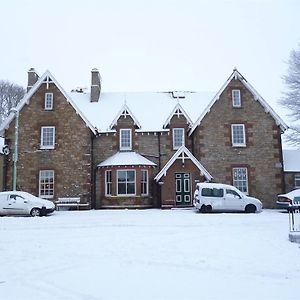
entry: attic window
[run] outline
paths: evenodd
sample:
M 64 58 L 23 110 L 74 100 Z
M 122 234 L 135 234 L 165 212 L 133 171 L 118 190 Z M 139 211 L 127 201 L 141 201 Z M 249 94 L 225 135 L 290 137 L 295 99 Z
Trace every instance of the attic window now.
M 45 110 L 52 110 L 53 108 L 53 93 L 45 93 L 45 99 L 44 106 Z
M 124 151 L 132 150 L 132 133 L 131 129 L 120 129 L 120 150 L 126 150 Z
M 241 107 L 241 94 L 239 89 L 235 89 L 233 90 L 232 91 L 232 103 L 233 107 Z

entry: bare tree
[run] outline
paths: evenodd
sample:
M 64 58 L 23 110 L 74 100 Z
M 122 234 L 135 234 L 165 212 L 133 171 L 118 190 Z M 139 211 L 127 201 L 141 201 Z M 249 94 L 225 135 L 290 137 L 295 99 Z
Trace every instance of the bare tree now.
M 300 44 L 298 50 L 292 50 L 288 62 L 288 66 L 289 66 L 287 75 L 283 76 L 284 82 L 287 88 L 287 92 L 284 92 L 284 97 L 280 100 L 280 104 L 289 110 L 289 115 L 294 123 L 294 125 L 290 126 L 290 131 L 287 135 L 287 141 L 291 144 L 300 146 Z
M 25 94 L 25 89 L 22 87 L 16 84 L 12 83 L 8 81 L 0 80 L 0 124 L 7 117 L 12 107 L 16 107 L 17 105 L 24 96 Z

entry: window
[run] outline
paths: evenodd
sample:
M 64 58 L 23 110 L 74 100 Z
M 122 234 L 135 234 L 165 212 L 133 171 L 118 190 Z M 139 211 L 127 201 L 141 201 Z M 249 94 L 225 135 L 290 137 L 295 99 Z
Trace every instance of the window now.
M 184 128 L 173 128 L 173 149 L 175 150 L 179 149 L 183 144 L 184 146 Z
M 232 103 L 233 107 L 241 107 L 241 97 L 240 90 L 232 90 Z
M 53 93 L 45 93 L 45 110 L 52 110 L 53 108 Z
M 106 172 L 105 170 L 105 195 L 109 196 L 112 195 L 112 172 L 111 170 L 107 170 Z
M 118 170 L 117 173 L 118 191 L 118 195 L 135 195 L 135 170 Z
M 248 181 L 247 168 L 233 168 L 233 186 L 234 186 L 242 192 L 246 194 L 248 194 Z
M 131 150 L 132 148 L 132 134 L 131 129 L 120 129 L 120 150 Z
M 146 170 L 141 170 L 141 195 L 145 196 L 148 195 L 148 171 Z
M 55 147 L 55 127 L 50 127 L 46 126 L 41 128 L 41 148 L 44 149 L 54 149 Z
M 241 197 L 236 191 L 228 189 L 226 189 L 226 196 L 228 196 L 234 198 L 241 199 Z
M 299 176 L 298 174 L 294 176 L 294 182 L 295 188 L 300 188 L 300 174 Z
M 221 187 L 220 189 L 216 188 L 203 188 L 201 194 L 202 196 L 211 197 L 223 197 L 224 193 L 223 189 Z
M 53 198 L 54 194 L 54 171 L 52 170 L 41 170 L 39 174 L 39 196 L 42 198 Z
M 245 130 L 245 125 L 243 124 L 233 124 L 231 125 L 232 137 L 232 146 L 243 147 L 247 146 L 246 145 Z

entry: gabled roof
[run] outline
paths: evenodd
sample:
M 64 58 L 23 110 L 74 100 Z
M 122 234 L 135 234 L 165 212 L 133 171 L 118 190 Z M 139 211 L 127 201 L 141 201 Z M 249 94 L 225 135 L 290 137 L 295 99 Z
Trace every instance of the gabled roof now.
M 283 150 L 283 163 L 284 171 L 287 172 L 300 172 L 300 150 Z
M 234 79 L 239 79 L 249 91 L 253 96 L 255 101 L 259 101 L 260 103 L 264 108 L 266 113 L 270 113 L 270 114 L 274 119 L 277 125 L 280 126 L 281 130 L 284 131 L 288 129 L 288 126 L 272 108 L 263 98 L 254 88 L 241 74 L 237 69 L 234 69 L 232 73 L 225 83 L 223 85 L 221 88 L 208 105 L 194 124 L 189 134 L 190 136 L 196 128 L 196 127 L 200 125 L 201 122 L 205 115 L 209 112 L 211 108 L 217 100 L 219 100 L 220 96 L 226 88 L 233 78 Z
M 200 171 L 201 175 L 205 176 L 207 180 L 211 180 L 213 178 L 209 173 L 202 165 L 193 155 L 185 146 L 181 146 L 170 159 L 156 176 L 154 179 L 158 182 L 162 176 L 166 176 L 168 169 L 172 166 L 174 162 L 178 159 L 182 160 L 184 163 L 184 160 L 189 159 L 195 164 Z
M 90 122 L 86 117 L 80 110 L 76 104 L 69 96 L 64 90 L 51 73 L 47 70 L 38 80 L 29 91 L 23 98 L 16 107 L 17 111 L 21 111 L 25 104 L 29 104 L 30 100 L 33 95 L 43 83 L 49 85 L 50 83 L 54 83 L 64 96 L 68 102 L 72 105 L 78 115 L 82 118 L 85 123 L 91 130 L 95 135 L 96 133 L 96 129 Z M 8 127 L 12 121 L 14 119 L 15 115 L 14 113 L 10 113 L 9 115 L 0 126 L 0 133 L 2 134 L 3 130 L 8 128 Z
M 142 166 L 156 166 L 156 164 L 137 153 L 132 151 L 127 151 L 129 152 L 118 152 L 108 158 L 104 161 L 99 164 L 98 163 L 98 167 L 119 166 L 133 166 L 137 165 Z
M 79 108 L 100 133 L 105 133 L 113 131 L 110 125 L 114 124 L 124 109 L 124 103 L 126 103 L 127 108 L 130 112 L 131 117 L 134 117 L 135 121 L 139 126 L 138 132 L 160 132 L 170 130 L 164 128 L 164 125 L 170 117 L 175 112 L 174 108 L 179 104 L 181 109 L 193 124 L 207 105 L 213 96 L 212 92 L 193 92 L 185 91 L 180 93 L 180 98 L 177 91 L 174 96 L 172 92 L 132 92 L 128 93 L 110 92 L 101 92 L 100 98 L 98 102 L 90 102 L 90 94 L 87 92 L 80 93 L 72 91 L 69 95 Z
M 189 125 L 191 125 L 193 123 L 189 116 L 188 115 L 180 104 L 179 102 L 178 102 L 167 119 L 163 126 L 165 129 L 168 126 L 173 116 L 178 116 L 183 115 L 186 119 Z
M 141 128 L 141 126 L 139 122 L 135 117 L 134 115 L 129 108 L 126 103 L 125 103 L 115 118 L 110 125 L 109 129 L 113 129 L 113 128 L 117 123 L 120 117 L 123 116 L 126 118 L 128 116 L 130 116 L 133 120 L 135 125 L 139 128 Z

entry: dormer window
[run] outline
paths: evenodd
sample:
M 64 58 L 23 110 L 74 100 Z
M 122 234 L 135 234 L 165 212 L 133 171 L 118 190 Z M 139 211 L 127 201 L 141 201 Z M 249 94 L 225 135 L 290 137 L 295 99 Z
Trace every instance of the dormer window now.
M 45 110 L 52 110 L 53 108 L 53 93 L 45 93 L 45 99 L 44 106 Z
M 173 149 L 176 150 L 180 148 L 180 147 L 184 145 L 184 128 L 173 128 Z
M 241 107 L 241 95 L 240 90 L 236 89 L 234 90 L 232 90 L 232 103 L 233 107 Z
M 120 129 L 120 150 L 132 150 L 132 130 L 130 129 Z

